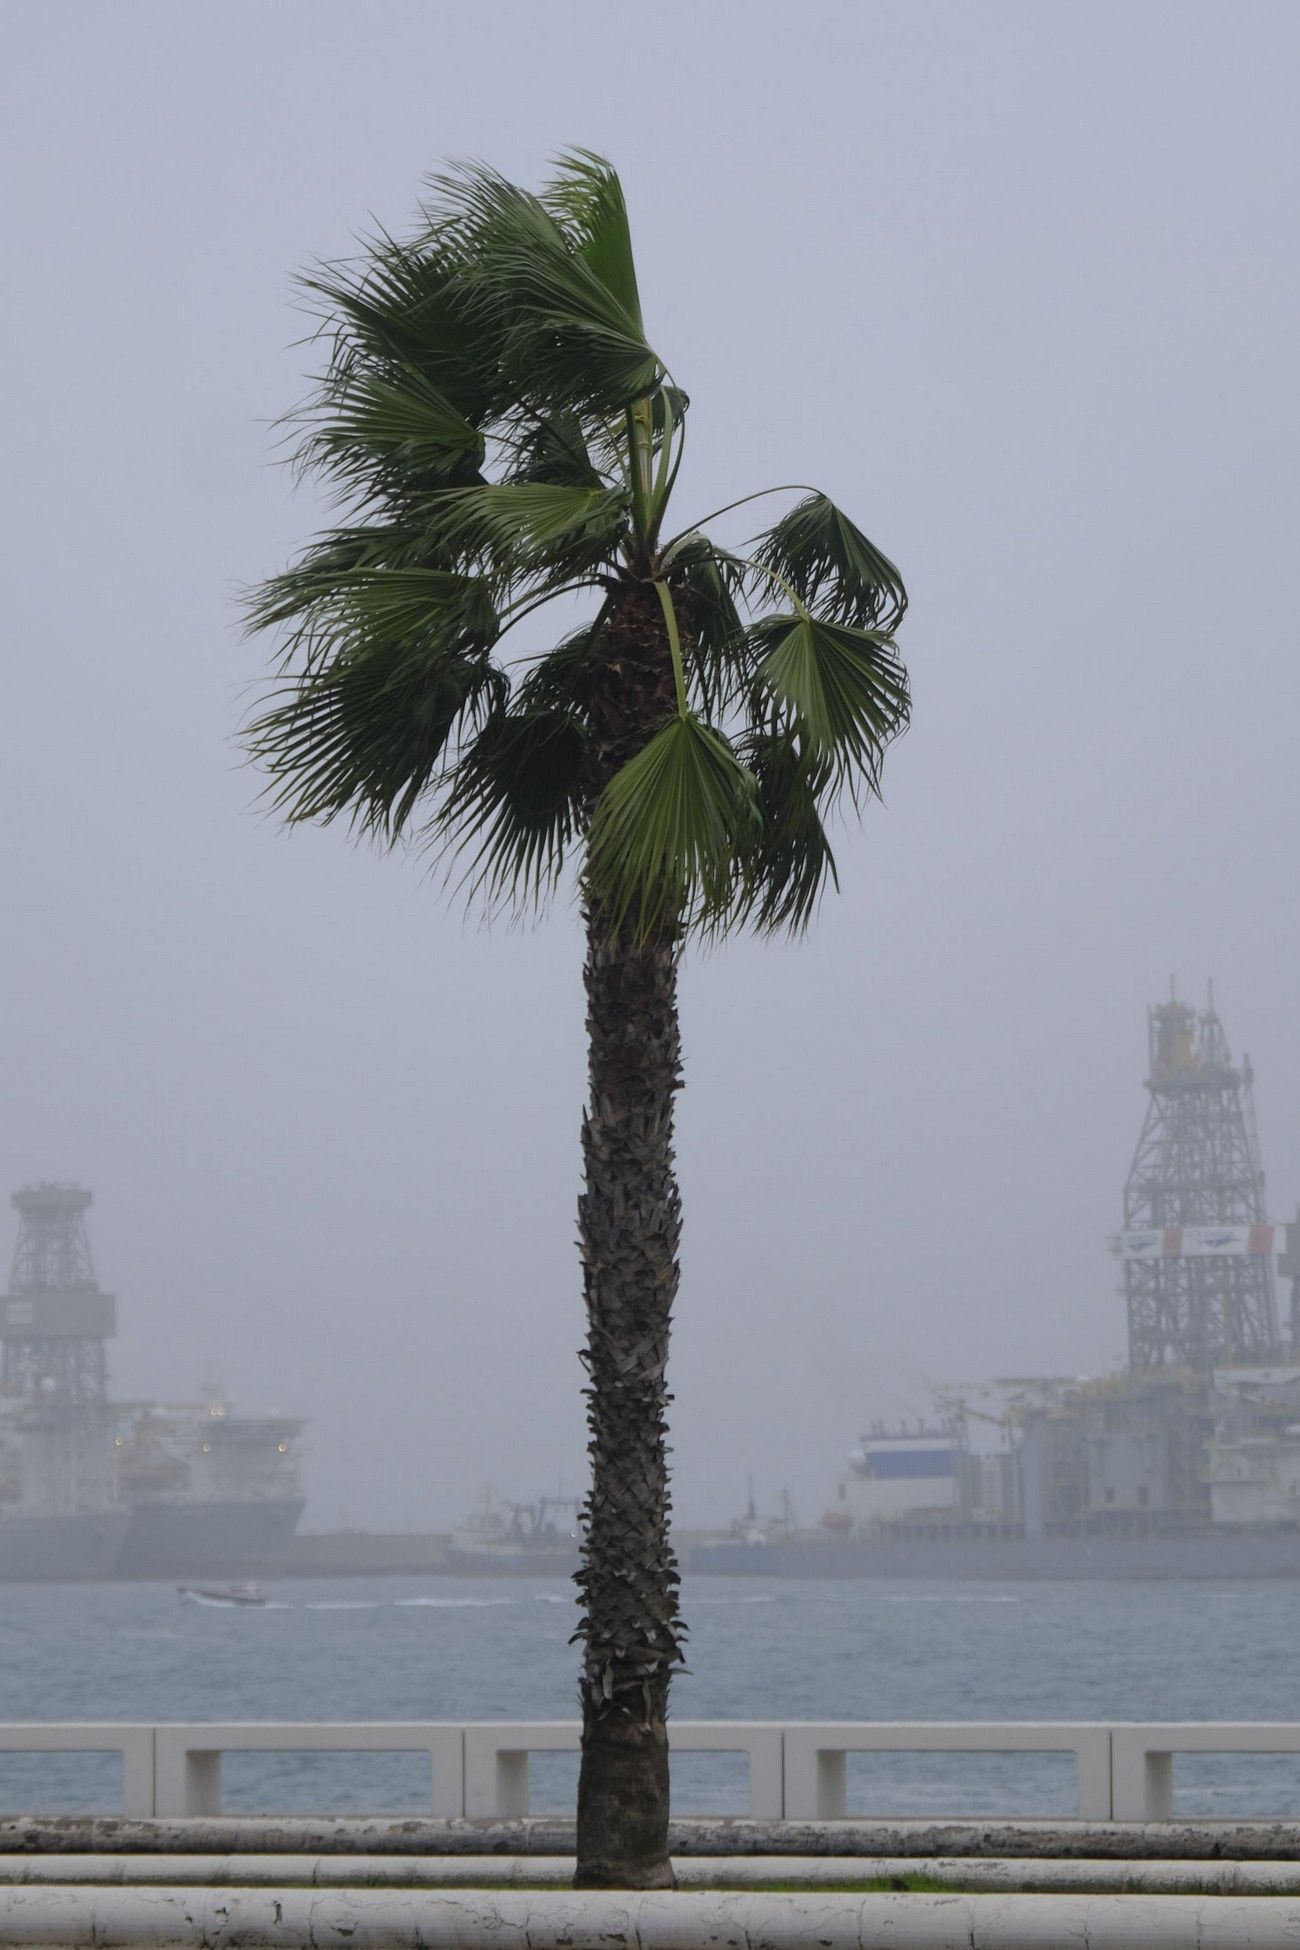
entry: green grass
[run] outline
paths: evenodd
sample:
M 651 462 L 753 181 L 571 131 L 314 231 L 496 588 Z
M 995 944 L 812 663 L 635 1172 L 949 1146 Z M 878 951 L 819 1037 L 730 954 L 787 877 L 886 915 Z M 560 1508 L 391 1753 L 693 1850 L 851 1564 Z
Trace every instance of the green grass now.
M 854 1880 L 812 1882 L 792 1878 L 755 1884 L 728 1883 L 725 1879 L 700 1889 L 698 1893 L 838 1893 L 857 1894 L 899 1892 L 922 1893 L 955 1893 L 952 1884 L 920 1873 L 907 1873 Z
M 692 1883 L 684 1886 L 684 1893 L 698 1894 L 837 1893 L 856 1894 L 879 1893 L 955 1893 L 952 1884 L 918 1873 L 815 1883 L 794 1878 L 752 1883 L 729 1882 L 724 1878 L 706 1885 Z M 569 1882 L 514 1881 L 479 1879 L 472 1883 L 447 1883 L 395 1884 L 376 1878 L 359 1878 L 353 1887 L 381 1887 L 389 1889 L 417 1889 L 423 1894 L 464 1894 L 511 1891 L 538 1893 L 560 1893 L 570 1888 Z M 326 1891 L 339 1885 L 310 1885 Z

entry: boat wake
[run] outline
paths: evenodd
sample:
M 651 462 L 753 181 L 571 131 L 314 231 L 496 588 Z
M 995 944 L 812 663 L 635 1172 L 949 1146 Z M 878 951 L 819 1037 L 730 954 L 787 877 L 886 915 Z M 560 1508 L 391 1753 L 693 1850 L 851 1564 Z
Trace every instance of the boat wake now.
M 881 1602 L 904 1604 L 941 1604 L 947 1606 L 967 1604 L 1000 1605 L 1014 1605 L 1023 1602 L 1019 1595 L 1011 1593 L 989 1593 L 953 1592 L 949 1590 L 937 1593 L 899 1592 L 877 1594 Z
M 264 1608 L 271 1611 L 314 1612 L 345 1612 L 402 1609 L 441 1609 L 452 1610 L 512 1607 L 522 1601 L 506 1598 L 474 1598 L 417 1596 L 392 1599 L 308 1600 L 296 1603 L 288 1600 L 270 1600 Z
M 744 1594 L 733 1597 L 709 1597 L 692 1599 L 687 1608 L 694 1609 L 702 1607 L 767 1605 L 776 1602 L 776 1594 L 760 1593 L 758 1594 Z

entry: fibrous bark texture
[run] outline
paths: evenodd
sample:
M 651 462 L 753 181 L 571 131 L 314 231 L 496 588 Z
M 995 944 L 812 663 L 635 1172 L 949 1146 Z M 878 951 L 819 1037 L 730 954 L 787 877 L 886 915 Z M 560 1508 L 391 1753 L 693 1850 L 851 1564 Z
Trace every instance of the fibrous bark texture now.
M 673 1156 L 673 1100 L 681 1081 L 676 989 L 678 941 L 670 926 L 642 940 L 633 915 L 617 925 L 589 901 L 586 981 L 590 1094 L 583 1125 L 584 1189 L 578 1213 L 588 1328 L 585 1358 L 592 1479 L 585 1514 L 581 1594 L 583 1748 L 577 1812 L 577 1886 L 665 1888 L 675 1881 L 667 1853 L 669 1792 L 666 1718 L 670 1673 L 680 1659 L 676 1564 L 669 1541 L 666 1367 L 671 1311 L 677 1288 L 680 1211 Z M 611 619 L 597 664 L 590 784 L 593 796 L 674 707 L 671 667 L 653 592 L 638 593 Z

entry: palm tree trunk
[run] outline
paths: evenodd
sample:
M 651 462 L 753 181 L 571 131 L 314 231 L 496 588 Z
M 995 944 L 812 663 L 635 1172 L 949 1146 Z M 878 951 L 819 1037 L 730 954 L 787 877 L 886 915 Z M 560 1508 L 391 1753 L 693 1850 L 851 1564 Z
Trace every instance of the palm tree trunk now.
M 584 1353 L 592 1477 L 585 1515 L 582 1570 L 582 1756 L 577 1815 L 577 1886 L 651 1888 L 675 1886 L 667 1849 L 669 1805 L 667 1710 L 670 1673 L 680 1659 L 676 1565 L 669 1539 L 666 1366 L 671 1312 L 679 1277 L 680 1208 L 673 1157 L 673 1102 L 681 1081 L 676 986 L 678 947 L 675 929 L 641 941 L 633 918 L 619 926 L 589 905 L 585 970 L 590 1092 L 582 1133 L 585 1187 L 578 1213 L 589 1336 Z M 598 665 L 591 782 L 593 794 L 673 706 L 671 669 L 653 596 L 648 604 L 635 598 L 611 621 Z

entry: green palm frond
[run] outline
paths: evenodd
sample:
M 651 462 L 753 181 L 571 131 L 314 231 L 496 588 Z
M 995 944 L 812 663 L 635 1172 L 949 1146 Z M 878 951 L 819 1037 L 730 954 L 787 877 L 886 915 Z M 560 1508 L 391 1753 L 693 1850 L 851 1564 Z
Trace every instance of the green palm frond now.
M 745 865 L 741 906 L 744 918 L 763 933 L 804 933 L 811 922 L 827 883 L 839 887 L 834 858 L 821 816 L 820 803 L 832 781 L 826 767 L 809 758 L 789 731 L 757 730 L 740 741 L 739 754 L 754 776 L 762 827 Z
M 248 749 L 269 775 L 272 804 L 291 822 L 329 821 L 346 814 L 359 827 L 394 839 L 405 830 L 421 799 L 446 768 L 457 727 L 504 699 L 504 679 L 488 662 L 447 650 L 439 656 L 402 652 L 396 645 L 360 646 L 303 677 L 282 685 L 247 731 Z
M 360 644 L 404 654 L 414 643 L 422 643 L 435 658 L 446 647 L 461 653 L 486 653 L 497 637 L 499 624 L 488 581 L 478 576 L 420 567 L 371 565 L 338 560 L 337 537 L 331 547 L 309 554 L 299 566 L 264 583 L 248 604 L 248 622 L 252 629 L 283 628 L 290 648 L 307 647 L 314 657 L 335 647 L 352 653 Z
M 598 489 L 610 485 L 609 471 L 602 469 L 593 453 L 590 438 L 577 414 L 566 411 L 539 418 L 524 430 L 517 442 L 510 470 L 511 480 L 521 483 L 531 482 L 570 487 Z
M 497 390 L 501 334 L 490 318 L 473 318 L 452 257 L 433 233 L 407 245 L 381 234 L 369 239 L 360 261 L 324 263 L 299 281 L 331 350 L 330 375 L 334 381 L 357 369 L 391 377 L 404 368 L 414 368 L 471 423 L 479 424 Z
M 759 539 L 754 559 L 784 580 L 802 602 L 835 621 L 893 634 L 907 608 L 907 595 L 898 570 L 828 498 L 815 493 L 806 497 Z
M 511 392 L 545 410 L 564 406 L 586 412 L 617 412 L 656 389 L 664 368 L 646 341 L 640 323 L 541 200 L 488 169 L 475 166 L 434 180 L 445 216 L 457 236 L 458 288 L 472 322 L 500 332 L 500 372 Z
M 507 482 L 452 489 L 431 494 L 421 508 L 432 535 L 467 567 L 475 565 L 524 577 L 545 568 L 570 566 L 576 574 L 590 563 L 608 560 L 627 526 L 628 498 L 621 489 Z
M 682 616 L 684 633 L 692 647 L 692 665 L 707 711 L 721 711 L 740 692 L 753 661 L 741 608 L 747 565 L 703 534 L 692 534 L 677 543 L 672 552 L 671 585 Z
M 756 672 L 757 679 L 802 733 L 813 751 L 843 781 L 852 772 L 860 773 L 871 790 L 877 790 L 883 749 L 906 723 L 909 702 L 905 676 L 891 640 L 874 631 L 853 628 L 807 613 L 768 618 L 755 627 L 755 639 L 765 650 Z
M 573 714 L 585 725 L 592 701 L 594 670 L 593 660 L 602 617 L 571 634 L 538 660 L 519 682 L 516 695 L 519 708 L 538 711 L 560 711 Z
M 498 710 L 486 721 L 458 770 L 439 824 L 457 850 L 470 854 L 469 884 L 493 905 L 505 900 L 536 903 L 559 877 L 567 853 L 581 827 L 585 729 L 579 716 L 563 709 Z
M 609 782 L 595 807 L 588 836 L 587 877 L 595 898 L 617 926 L 632 916 L 639 931 L 648 935 L 664 923 L 686 918 L 706 928 L 724 915 L 734 893 L 742 859 L 753 844 L 760 825 L 754 780 L 723 735 L 690 713 L 671 718 Z
M 484 435 L 415 366 L 403 361 L 386 374 L 355 366 L 329 383 L 319 410 L 312 416 L 301 452 L 302 464 L 367 493 L 384 481 L 391 482 L 403 502 L 424 482 L 429 487 L 445 486 L 469 472 L 472 479 L 484 457 Z
M 581 260 L 617 302 L 628 320 L 641 332 L 643 323 L 627 210 L 621 183 L 607 162 L 590 151 L 574 150 L 558 158 L 558 173 L 543 197 L 546 206 L 571 230 Z

